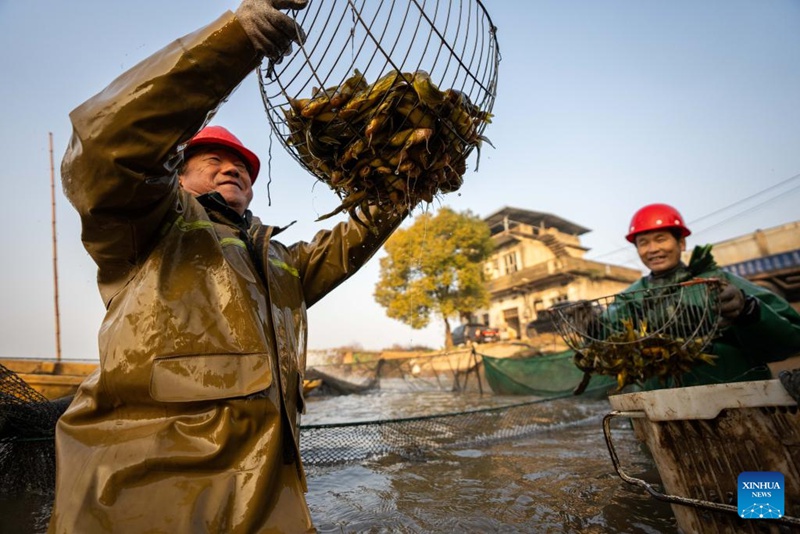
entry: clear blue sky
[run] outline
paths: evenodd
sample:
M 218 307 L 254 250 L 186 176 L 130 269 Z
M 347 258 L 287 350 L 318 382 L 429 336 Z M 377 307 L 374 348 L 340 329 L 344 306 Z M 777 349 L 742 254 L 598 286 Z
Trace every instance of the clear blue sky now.
M 800 173 L 800 2 L 741 0 L 643 2 L 634 0 L 582 1 L 557 0 L 516 2 L 484 0 L 497 29 L 502 57 L 494 121 L 485 132 L 497 147 L 483 149 L 479 172 L 468 171 L 461 192 L 442 197 L 431 209 L 444 205 L 485 216 L 507 205 L 551 213 L 592 229 L 582 240 L 591 250 L 586 257 L 640 268 L 637 258 L 622 236 L 633 212 L 646 203 L 661 201 L 677 205 L 695 232 L 688 245 L 717 241 L 800 219 L 800 178 L 790 179 Z M 0 136 L 3 163 L 0 177 L 6 185 L 2 224 L 0 356 L 53 357 L 55 349 L 48 132 L 53 132 L 56 174 L 70 134 L 69 112 L 144 57 L 238 4 L 230 1 L 186 0 L 119 2 L 95 1 L 0 0 L 0 91 L 5 126 Z M 369 350 L 399 344 L 442 345 L 442 322 L 419 332 L 388 318 L 371 296 L 378 277 L 378 258 L 310 311 L 309 347 L 322 348 L 358 343 Z M 81 245 L 78 218 L 57 185 L 57 209 L 62 345 L 64 358 L 96 359 L 96 334 L 104 313 L 95 285 L 95 269 Z M 329 226 L 313 220 L 338 204 L 333 193 L 301 169 L 277 143 L 272 150 L 271 205 L 267 199 L 267 179 L 259 179 L 252 210 L 269 224 L 297 223 L 281 237 L 284 242 L 310 239 L 317 230 Z M 255 76 L 249 77 L 223 107 L 214 122 L 229 126 L 267 162 L 270 132 Z

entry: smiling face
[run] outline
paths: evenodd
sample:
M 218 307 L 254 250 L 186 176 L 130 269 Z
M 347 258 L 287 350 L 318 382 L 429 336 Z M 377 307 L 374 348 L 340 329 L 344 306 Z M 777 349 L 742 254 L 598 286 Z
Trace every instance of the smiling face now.
M 676 267 L 680 262 L 682 253 L 686 248 L 685 238 L 678 238 L 668 230 L 657 230 L 649 232 L 638 233 L 635 237 L 635 243 L 639 257 L 646 267 L 655 275 L 666 273 Z
M 249 205 L 253 197 L 252 184 L 249 171 L 242 158 L 234 151 L 222 147 L 210 146 L 198 150 L 190 155 L 186 161 L 179 179 L 181 187 L 188 192 L 196 196 L 215 191 L 221 194 L 230 207 L 242 215 Z

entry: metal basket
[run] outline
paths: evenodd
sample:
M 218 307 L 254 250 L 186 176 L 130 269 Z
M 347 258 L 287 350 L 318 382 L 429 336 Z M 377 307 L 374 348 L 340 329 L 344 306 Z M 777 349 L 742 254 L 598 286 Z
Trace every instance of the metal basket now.
M 371 2 L 350 0 L 309 0 L 307 8 L 293 13 L 294 18 L 307 33 L 307 40 L 279 64 L 263 66 L 259 72 L 259 83 L 269 122 L 286 150 L 310 173 L 327 184 L 343 197 L 354 192 L 336 182 L 342 180 L 335 170 L 319 163 L 320 155 L 338 155 L 356 143 L 370 148 L 356 160 L 364 161 L 381 150 L 352 116 L 342 114 L 338 105 L 328 109 L 326 121 L 318 121 L 302 133 L 291 119 L 298 112 L 297 102 L 335 93 L 361 75 L 366 84 L 373 84 L 396 71 L 410 89 L 413 76 L 418 72 L 431 76 L 429 81 L 442 91 L 448 89 L 468 104 L 468 109 L 486 120 L 474 120 L 474 138 L 465 140 L 448 116 L 436 116 L 437 128 L 450 131 L 452 144 L 462 144 L 459 160 L 447 165 L 462 173 L 466 170 L 466 158 L 479 143 L 495 102 L 498 66 L 500 59 L 495 28 L 480 0 L 468 0 L 456 3 L 445 1 L 392 0 Z M 409 128 L 409 121 L 392 121 L 386 139 Z M 381 113 L 392 104 L 381 99 L 367 115 L 359 118 L 363 123 L 377 116 L 379 104 L 384 104 Z M 391 168 L 393 175 L 417 180 L 418 176 L 404 175 L 398 165 Z M 460 186 L 460 177 L 449 185 L 453 191 Z M 397 184 L 401 194 L 410 188 Z M 403 147 L 395 145 L 394 149 L 398 154 Z M 379 193 L 366 192 L 374 198 Z M 376 181 L 370 176 L 365 183 Z
M 678 377 L 700 362 L 712 363 L 713 357 L 703 352 L 716 335 L 720 326 L 719 305 L 720 280 L 715 279 L 696 279 L 683 283 L 629 292 L 552 308 L 549 311 L 557 330 L 568 346 L 576 351 L 575 364 L 585 372 L 617 376 L 619 389 L 632 382 L 642 382 L 653 377 Z

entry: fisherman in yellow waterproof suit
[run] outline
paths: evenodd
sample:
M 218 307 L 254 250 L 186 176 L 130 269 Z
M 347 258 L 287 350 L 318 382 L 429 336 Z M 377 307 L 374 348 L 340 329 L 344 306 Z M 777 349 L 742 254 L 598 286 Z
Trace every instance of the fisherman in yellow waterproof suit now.
M 406 215 L 372 210 L 377 233 L 351 221 L 319 233 L 312 241 L 285 246 L 272 239 L 280 230 L 264 225 L 247 210 L 260 166 L 258 158 L 224 127 L 203 127 L 216 108 L 265 57 L 278 61 L 304 33 L 281 9 L 305 7 L 305 0 L 244 0 L 239 8 L 145 59 L 70 114 L 75 130 L 62 164 L 63 188 L 82 218 L 82 241 L 98 267 L 98 284 L 107 312 L 99 334 L 100 366 L 83 384 L 56 428 L 57 482 L 50 532 L 61 534 L 96 532 L 240 533 L 313 531 L 298 443 L 306 353 L 307 309 L 352 275 L 378 250 Z

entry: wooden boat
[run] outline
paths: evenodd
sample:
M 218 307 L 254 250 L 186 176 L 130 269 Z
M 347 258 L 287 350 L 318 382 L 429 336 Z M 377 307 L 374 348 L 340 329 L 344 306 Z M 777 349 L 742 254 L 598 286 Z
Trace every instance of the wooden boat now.
M 0 358 L 0 363 L 18 376 L 35 390 L 51 400 L 74 395 L 82 381 L 98 367 L 98 361 L 61 361 L 46 359 L 12 358 Z M 322 385 L 323 381 L 319 379 L 305 379 L 303 385 L 303 391 L 306 395 Z
M 11 358 L 0 358 L 0 364 L 16 374 L 35 390 L 50 400 L 73 395 L 83 380 L 97 368 L 99 362 L 93 361 L 59 361 L 52 359 Z
M 321 379 L 316 379 L 312 380 L 308 379 L 304 379 L 303 386 L 303 394 L 308 395 L 312 391 L 321 386 L 323 382 Z
M 552 354 L 542 354 L 534 349 L 506 357 L 495 357 L 479 353 L 483 363 L 484 376 L 495 394 L 502 395 L 528 395 L 546 397 L 569 395 L 580 384 L 584 373 L 573 364 L 574 351 L 568 350 Z M 586 389 L 581 395 L 589 397 L 603 397 L 617 384 L 613 377 L 594 375 Z

